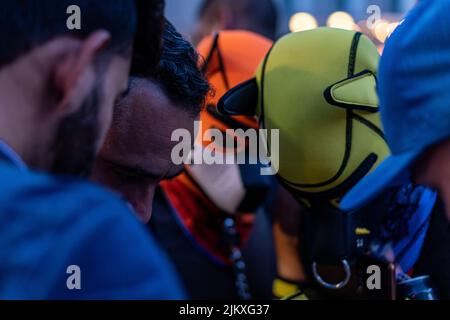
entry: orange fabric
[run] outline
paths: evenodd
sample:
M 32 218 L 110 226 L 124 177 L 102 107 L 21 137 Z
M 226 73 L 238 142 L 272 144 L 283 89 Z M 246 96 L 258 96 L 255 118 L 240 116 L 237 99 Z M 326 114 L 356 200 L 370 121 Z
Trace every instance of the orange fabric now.
M 245 31 L 224 31 L 219 33 L 219 38 L 217 47 L 210 60 L 206 71 L 206 75 L 215 93 L 207 102 L 207 104 L 216 106 L 221 97 L 230 89 L 235 86 L 254 77 L 256 70 L 261 62 L 272 46 L 272 41 L 253 33 Z M 215 35 L 211 35 L 201 41 L 197 48 L 198 52 L 204 59 L 208 58 L 214 44 Z M 257 128 L 257 122 L 255 118 L 251 117 L 240 116 L 232 118 L 250 127 Z M 213 127 L 213 123 L 210 123 L 212 118 L 207 112 L 203 112 L 200 117 L 203 122 L 203 131 Z M 222 59 L 224 75 L 221 69 L 219 57 L 219 51 Z M 224 76 L 228 79 L 229 88 L 224 81 Z
M 222 55 L 225 72 L 229 81 L 229 84 L 233 87 L 253 77 L 257 68 L 270 49 L 272 45 L 271 41 L 263 37 L 247 31 L 224 31 L 219 33 L 219 40 L 218 47 Z M 215 89 L 216 93 L 211 102 L 216 105 L 218 101 L 230 88 L 226 88 L 225 84 L 220 73 L 220 66 L 216 50 L 208 66 L 206 76 Z M 200 55 L 206 59 L 211 50 L 214 39 L 214 34 L 201 41 L 197 48 Z
M 223 232 L 223 223 L 227 216 L 219 210 L 210 202 L 208 198 L 197 189 L 192 187 L 192 183 L 186 175 L 173 180 L 160 183 L 166 196 L 175 210 L 180 221 L 198 245 L 199 245 L 210 255 L 220 262 L 227 265 L 231 265 L 229 243 L 225 242 L 222 236 Z M 236 231 L 240 236 L 237 244 L 240 248 L 246 243 L 250 235 L 253 225 L 254 218 L 253 214 L 247 214 L 236 219 Z
M 175 179 L 161 183 L 162 188 L 177 213 L 179 219 L 199 245 L 210 254 L 224 263 L 231 263 L 229 259 L 229 247 L 223 243 L 221 226 L 225 217 L 214 205 L 188 176 L 184 173 Z M 218 44 L 213 54 L 206 70 L 207 77 L 215 91 L 215 95 L 209 98 L 208 105 L 216 106 L 219 99 L 231 88 L 253 77 L 260 63 L 272 46 L 272 42 L 264 37 L 245 31 L 224 31 L 219 34 Z M 253 215 L 236 216 L 236 227 L 241 239 L 240 246 L 244 245 L 250 234 L 253 224 Z M 227 125 L 206 111 L 201 113 L 202 127 L 198 137 L 202 137 L 207 129 L 216 128 L 223 131 L 227 130 Z M 199 54 L 205 59 L 212 52 L 215 36 L 211 35 L 203 40 L 198 47 Z M 232 118 L 247 127 L 257 128 L 257 122 L 255 118 L 247 117 L 234 117 Z M 220 66 L 219 51 L 222 59 L 224 75 Z M 229 88 L 225 85 L 224 76 L 228 79 Z M 226 152 L 233 152 L 236 150 L 226 150 Z

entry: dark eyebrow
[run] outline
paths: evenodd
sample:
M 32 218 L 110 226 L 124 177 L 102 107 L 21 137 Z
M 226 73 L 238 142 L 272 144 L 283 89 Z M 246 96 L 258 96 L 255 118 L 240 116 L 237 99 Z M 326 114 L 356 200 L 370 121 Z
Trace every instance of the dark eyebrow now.
M 175 178 L 182 174 L 185 170 L 184 166 L 181 167 L 179 171 L 174 173 L 170 175 L 166 174 L 162 175 L 157 175 L 139 166 L 127 166 L 119 164 L 115 162 L 103 159 L 107 164 L 114 168 L 121 173 L 122 173 L 131 177 L 135 177 L 146 178 L 153 181 L 170 180 Z
M 160 178 L 160 176 L 158 176 L 140 167 L 126 167 L 127 170 L 131 173 L 137 176 L 143 177 L 154 180 L 159 180 Z
M 152 180 L 157 180 L 161 179 L 161 176 L 157 176 L 157 175 L 146 170 L 138 166 L 127 166 L 116 163 L 108 160 L 103 160 L 105 161 L 112 167 L 116 169 L 121 173 L 122 173 L 131 177 L 135 177 L 146 178 Z

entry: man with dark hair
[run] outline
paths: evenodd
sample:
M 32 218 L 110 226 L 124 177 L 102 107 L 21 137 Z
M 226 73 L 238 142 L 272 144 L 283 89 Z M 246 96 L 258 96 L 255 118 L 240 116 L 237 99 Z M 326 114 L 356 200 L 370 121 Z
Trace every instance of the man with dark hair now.
M 183 170 L 183 166 L 174 165 L 170 155 L 177 142 L 171 141 L 172 132 L 177 129 L 187 129 L 194 138 L 194 121 L 197 119 L 210 88 L 198 67 L 199 57 L 194 48 L 167 21 L 163 38 L 163 51 L 159 65 L 152 70 L 147 69 L 145 59 L 133 69 L 128 94 L 116 105 L 113 123 L 103 147 L 95 163 L 92 179 L 121 193 L 134 208 L 138 216 L 143 222 L 147 222 L 151 216 L 154 193 L 160 181 L 177 176 Z
M 277 9 L 272 0 L 203 0 L 198 13 L 198 17 L 199 21 L 194 34 L 193 39 L 194 43 L 198 43 L 206 36 L 214 32 L 225 30 L 245 30 L 254 32 L 273 40 L 276 38 L 278 20 Z
M 122 200 L 102 189 L 69 174 L 80 176 L 89 172 L 89 167 L 103 141 L 111 122 L 114 102 L 127 87 L 133 41 L 136 25 L 135 7 L 132 0 L 107 1 L 103 0 L 4 0 L 0 13 L 0 39 L 3 44 L 0 50 L 0 259 L 0 299 L 49 299 L 180 298 L 181 293 L 170 266 L 150 235 L 143 230 Z M 66 25 L 68 6 L 77 5 L 81 11 L 81 30 L 69 30 Z M 162 13 L 155 9 L 150 13 L 156 27 L 160 22 Z M 158 56 L 158 45 L 154 44 L 153 58 Z M 156 9 L 161 1 L 151 0 Z M 43 172 L 50 172 L 64 175 L 50 175 Z
M 190 297 L 195 300 L 272 299 L 271 285 L 275 273 L 270 221 L 266 216 L 262 204 L 269 192 L 270 180 L 260 175 L 261 165 L 231 164 L 213 164 L 204 162 L 186 164 L 184 173 L 169 181 L 163 181 L 155 194 L 153 214 L 150 224 L 151 229 L 174 263 Z M 223 31 L 217 34 L 206 37 L 197 47 L 198 53 L 206 58 L 201 68 L 214 90 L 214 95 L 207 98 L 206 109 L 201 111 L 200 119 L 201 123 L 191 159 L 200 159 L 206 150 L 213 150 L 227 159 L 239 157 L 245 154 L 252 158 L 250 147 L 243 137 L 235 137 L 229 129 L 248 131 L 258 126 L 254 117 L 225 117 L 219 114 L 216 107 L 218 99 L 231 88 L 252 76 L 260 62 L 271 48 L 273 42 L 261 36 L 247 31 Z M 234 139 L 236 146 L 223 148 L 222 142 Z M 211 137 L 212 129 L 216 132 L 213 143 L 205 141 Z M 222 135 L 224 139 L 217 139 L 218 135 Z
M 148 72 L 159 63 L 161 50 L 155 50 L 155 48 L 162 49 L 162 36 L 165 25 L 165 19 L 162 18 L 164 10 L 164 0 L 155 1 L 141 0 L 135 0 L 138 18 L 133 51 L 133 55 L 131 65 L 131 73 L 140 72 L 138 71 L 144 69 Z

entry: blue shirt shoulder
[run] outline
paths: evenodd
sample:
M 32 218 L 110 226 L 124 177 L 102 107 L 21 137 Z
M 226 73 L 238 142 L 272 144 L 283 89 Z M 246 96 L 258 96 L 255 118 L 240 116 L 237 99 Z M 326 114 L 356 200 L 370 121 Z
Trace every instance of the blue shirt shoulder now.
M 171 265 L 152 237 L 138 221 L 125 203 L 113 194 L 99 187 L 81 180 L 67 177 L 57 177 L 26 171 L 21 171 L 12 166 L 0 164 L 0 298 L 5 299 L 176 299 L 183 298 L 183 294 Z

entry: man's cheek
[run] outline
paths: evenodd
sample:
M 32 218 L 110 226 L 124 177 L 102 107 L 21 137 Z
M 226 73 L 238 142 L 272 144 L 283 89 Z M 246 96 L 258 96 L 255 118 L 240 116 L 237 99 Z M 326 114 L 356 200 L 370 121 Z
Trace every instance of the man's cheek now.
M 101 150 L 106 140 L 108 132 L 112 124 L 113 111 L 113 107 L 109 107 L 114 103 L 109 101 L 102 106 L 98 121 L 99 121 L 99 136 L 98 141 L 97 150 Z

